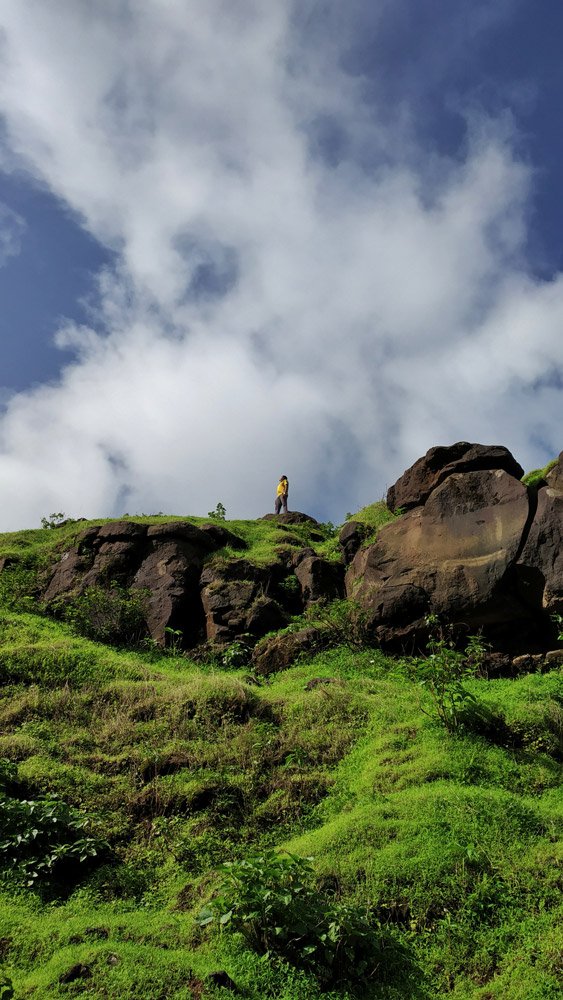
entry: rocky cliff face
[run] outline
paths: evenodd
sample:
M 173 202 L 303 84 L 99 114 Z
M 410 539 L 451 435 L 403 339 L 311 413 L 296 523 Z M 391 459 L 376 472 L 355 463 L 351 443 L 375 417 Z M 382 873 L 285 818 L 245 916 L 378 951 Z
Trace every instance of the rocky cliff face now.
M 222 525 L 214 523 L 197 527 L 188 522 L 179 521 L 150 525 L 125 520 L 86 528 L 72 548 L 62 553 L 43 591 L 42 600 L 48 609 L 82 594 L 91 587 L 107 587 L 114 583 L 126 588 L 143 592 L 147 625 L 151 638 L 164 645 L 168 629 L 181 630 L 183 645 L 189 648 L 202 642 L 225 643 L 244 636 L 249 642 L 287 624 L 290 615 L 303 611 L 307 604 L 323 596 L 332 598 L 344 595 L 344 566 L 319 558 L 311 548 L 287 548 L 268 565 L 256 565 L 246 558 L 222 558 L 215 555 L 223 547 L 244 551 L 246 543 Z M 281 531 L 289 525 L 306 523 L 310 527 L 309 536 L 321 542 L 325 534 L 315 530 L 316 521 L 307 515 L 292 511 L 275 519 Z M 294 541 L 288 533 L 288 544 Z
M 450 447 L 433 448 L 406 471 L 388 493 L 388 507 L 403 514 L 380 530 L 374 543 L 367 543 L 367 526 L 350 520 L 340 532 L 341 562 L 322 559 L 312 546 L 325 537 L 311 517 L 294 512 L 275 519 L 287 542 L 269 565 L 257 565 L 243 553 L 245 542 L 219 523 L 197 526 L 181 521 L 150 525 L 124 521 L 87 528 L 73 548 L 63 553 L 42 593 L 46 606 L 111 581 L 146 593 L 147 623 L 152 638 L 163 644 L 167 629 L 179 629 L 188 648 L 204 641 L 224 643 L 243 636 L 251 641 L 285 625 L 291 616 L 317 600 L 349 596 L 365 610 L 373 637 L 386 648 L 411 651 L 425 644 L 425 615 L 434 612 L 466 634 L 481 630 L 495 649 L 513 654 L 541 652 L 556 646 L 553 614 L 563 614 L 563 453 L 539 490 L 521 483 L 522 469 L 507 449 L 460 442 Z M 291 525 L 307 523 L 309 546 L 291 536 Z M 226 545 L 242 555 L 225 559 L 215 555 Z
M 460 442 L 450 448 L 433 448 L 410 468 L 388 492 L 388 506 L 407 510 L 398 520 L 382 528 L 375 543 L 357 551 L 346 574 L 346 594 L 358 601 L 368 613 L 375 636 L 386 646 L 414 648 L 424 633 L 424 616 L 432 611 L 469 633 L 481 629 L 496 648 L 514 652 L 542 650 L 554 644 L 554 628 L 551 615 L 563 612 L 563 453 L 539 492 L 520 483 L 521 469 L 507 450 Z

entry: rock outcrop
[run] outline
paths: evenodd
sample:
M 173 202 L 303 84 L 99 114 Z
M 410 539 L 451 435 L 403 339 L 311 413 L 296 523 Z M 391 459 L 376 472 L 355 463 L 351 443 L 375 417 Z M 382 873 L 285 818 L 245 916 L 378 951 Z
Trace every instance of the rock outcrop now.
M 300 657 L 305 655 L 309 656 L 323 648 L 327 645 L 327 641 L 321 629 L 310 626 L 297 631 L 270 637 L 265 639 L 256 646 L 252 655 L 252 663 L 254 672 L 259 675 L 265 676 L 287 668 L 297 661 Z
M 424 504 L 433 490 L 437 487 L 449 476 L 456 473 L 491 470 L 503 470 L 519 480 L 523 477 L 524 471 L 507 449 L 501 446 L 487 446 L 465 442 L 459 442 L 450 446 L 432 448 L 406 471 L 387 492 L 387 505 L 392 512 L 400 509 L 404 511 Z
M 204 569 L 200 579 L 201 595 L 205 618 L 207 639 L 214 642 L 227 642 L 242 635 L 261 636 L 286 624 L 287 617 L 279 603 L 269 593 L 274 583 L 272 569 L 268 567 L 258 567 L 242 559 L 224 563 L 218 566 L 212 564 Z
M 342 565 L 314 555 L 309 555 L 299 561 L 295 568 L 295 575 L 301 586 L 301 590 L 304 601 L 308 604 L 322 599 L 331 600 L 344 596 L 344 569 Z
M 520 595 L 526 606 L 535 609 L 540 608 L 549 614 L 563 614 L 563 451 L 556 465 L 547 476 L 547 485 L 539 490 L 535 515 L 516 566 Z
M 411 467 L 389 491 L 391 506 L 408 508 L 404 515 L 381 529 L 375 543 L 357 552 L 346 574 L 346 594 L 358 601 L 368 614 L 374 634 L 386 646 L 415 648 L 425 633 L 424 618 L 431 611 L 469 633 L 481 629 L 496 648 L 526 651 L 548 647 L 554 641 L 550 615 L 561 610 L 563 599 L 563 565 L 562 528 L 563 496 L 561 460 L 549 475 L 549 485 L 537 492 L 520 483 L 522 469 L 505 448 L 478 446 L 462 442 L 449 448 L 434 448 Z
M 348 520 L 342 527 L 339 533 L 339 544 L 343 560 L 345 564 L 349 564 L 352 560 L 364 541 L 368 532 L 367 525 L 354 520 Z
M 181 632 L 183 646 L 191 647 L 203 641 L 226 643 L 242 637 L 256 639 L 286 624 L 290 614 L 297 613 L 324 588 L 329 597 L 343 592 L 343 567 L 327 564 L 298 538 L 292 538 L 284 518 L 290 518 L 289 524 L 318 523 L 305 515 L 289 514 L 280 517 L 284 540 L 275 562 L 265 566 L 257 566 L 242 558 L 228 559 L 214 555 L 226 546 L 236 550 L 246 549 L 246 543 L 222 525 L 213 523 L 198 527 L 186 521 L 173 521 L 150 525 L 129 521 L 118 521 L 87 528 L 79 537 L 75 545 L 62 554 L 44 588 L 42 596 L 45 606 L 52 609 L 94 587 L 108 588 L 115 584 L 143 594 L 144 612 L 149 635 L 160 644 L 165 644 L 168 629 Z M 296 568 L 300 563 L 304 564 L 300 572 L 304 583 L 300 586 Z
M 44 592 L 43 599 L 47 606 L 61 598 L 82 594 L 91 586 L 108 586 L 113 583 L 145 592 L 147 625 L 151 638 L 160 643 L 164 642 L 167 628 L 181 629 L 188 644 L 195 642 L 201 631 L 203 615 L 199 598 L 199 583 L 204 557 L 224 545 L 223 537 L 201 529 L 187 522 L 176 521 L 149 525 L 126 521 L 118 521 L 89 528 L 79 537 L 77 545 L 62 555 Z
M 271 535 L 272 563 L 258 566 L 245 557 L 227 558 L 221 549 L 243 550 L 247 544 L 220 522 L 196 526 L 184 520 L 149 525 L 126 520 L 85 528 L 74 546 L 62 554 L 43 590 L 44 605 L 51 607 L 94 586 L 119 585 L 145 594 L 147 627 L 152 638 L 163 644 L 169 629 L 180 630 L 187 648 L 202 642 L 227 643 L 242 637 L 250 643 L 282 626 L 313 602 L 346 596 L 357 602 L 366 614 L 371 633 L 385 648 L 412 651 L 426 644 L 425 616 L 434 612 L 466 634 L 482 630 L 496 657 L 537 657 L 558 646 L 552 617 L 563 613 L 563 454 L 537 488 L 523 485 L 521 467 L 506 448 L 463 442 L 430 450 L 399 478 L 387 495 L 390 508 L 405 513 L 380 529 L 374 543 L 366 544 L 369 527 L 351 520 L 339 532 L 340 563 L 321 557 L 313 546 L 327 536 L 312 518 L 299 512 L 264 517 L 277 523 Z M 307 630 L 301 635 L 280 637 L 256 648 L 255 668 L 267 674 L 306 650 L 319 647 L 320 637 Z

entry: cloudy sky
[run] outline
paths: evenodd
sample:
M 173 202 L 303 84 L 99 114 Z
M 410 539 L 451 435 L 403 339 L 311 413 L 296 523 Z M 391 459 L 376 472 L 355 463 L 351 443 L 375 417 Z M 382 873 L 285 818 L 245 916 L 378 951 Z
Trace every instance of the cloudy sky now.
M 558 0 L 252 0 L 2 0 L 0 15 L 0 531 L 35 526 L 51 511 L 90 517 L 153 512 L 205 514 L 221 500 L 229 517 L 257 517 L 272 507 L 275 484 L 283 472 L 291 478 L 290 506 L 339 523 L 346 513 L 380 498 L 402 471 L 431 446 L 464 440 L 507 445 L 527 470 L 542 465 L 562 450 L 563 348 L 563 131 L 558 120 L 563 99 L 563 7 Z

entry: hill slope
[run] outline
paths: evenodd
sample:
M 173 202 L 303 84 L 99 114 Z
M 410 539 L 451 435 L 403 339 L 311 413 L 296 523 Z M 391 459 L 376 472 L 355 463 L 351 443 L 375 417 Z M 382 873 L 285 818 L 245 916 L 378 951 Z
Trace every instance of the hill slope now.
M 5 824 L 1 836 L 0 956 L 16 997 L 127 997 L 184 1000 L 242 995 L 250 998 L 404 1000 L 541 1000 L 562 995 L 562 954 L 563 681 L 559 670 L 491 680 L 482 675 L 479 656 L 458 658 L 438 630 L 428 659 L 389 658 L 367 644 L 354 610 L 339 601 L 322 611 L 325 626 L 340 643 L 266 679 L 253 676 L 245 644 L 238 642 L 192 655 L 150 644 L 121 648 L 83 637 L 84 619 L 48 619 L 37 604 L 37 581 L 43 567 L 86 526 L 74 525 L 1 537 L 0 552 L 10 559 L 0 577 L 0 807 Z M 224 525 L 247 542 L 250 562 L 269 561 L 280 530 L 269 521 Z M 273 847 L 286 859 L 312 857 L 311 866 L 277 867 Z M 316 548 L 334 558 L 335 544 L 329 528 Z M 201 912 L 224 913 L 222 933 L 217 920 L 196 920 Z M 307 527 L 295 526 L 300 544 L 307 544 Z M 227 561 L 240 553 L 222 551 Z

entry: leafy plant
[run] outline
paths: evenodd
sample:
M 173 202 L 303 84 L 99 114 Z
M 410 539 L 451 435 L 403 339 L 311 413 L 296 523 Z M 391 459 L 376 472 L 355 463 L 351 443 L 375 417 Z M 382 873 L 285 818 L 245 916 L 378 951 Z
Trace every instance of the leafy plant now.
M 551 614 L 551 618 L 557 630 L 558 630 L 557 641 L 563 642 L 563 615 L 557 613 Z
M 308 621 L 322 630 L 324 638 L 330 646 L 344 645 L 353 648 L 361 649 L 373 645 L 373 638 L 370 633 L 368 616 L 358 603 L 352 600 L 335 600 L 329 603 L 321 601 L 315 602 L 307 611 L 305 616 Z
M 374 973 L 381 942 L 378 925 L 368 909 L 344 904 L 331 897 L 323 897 L 315 884 L 311 859 L 268 851 L 256 857 L 223 864 L 219 869 L 223 879 L 219 894 L 202 910 L 197 919 L 202 928 L 214 923 L 222 930 L 239 931 L 253 949 L 267 956 L 278 954 L 299 966 L 310 969 L 327 981 L 342 978 L 364 979 Z
M 54 795 L 43 796 L 35 800 L 20 799 L 7 792 L 6 788 L 15 777 L 14 769 L 8 765 L 2 769 L 2 782 L 4 789 L 0 791 L 0 866 L 13 870 L 24 878 L 25 883 L 31 887 L 40 876 L 51 875 L 60 862 L 71 860 L 81 862 L 96 856 L 101 845 L 98 839 L 83 835 L 90 822 L 87 817 Z
M 253 648 L 242 638 L 231 642 L 222 652 L 220 656 L 221 665 L 226 669 L 238 669 L 243 668 L 249 665 Z
M 483 639 L 481 632 L 477 634 L 469 636 L 467 642 L 464 653 L 465 664 L 468 674 L 477 676 L 482 675 L 485 658 L 490 647 Z
M 326 538 L 330 538 L 334 537 L 338 535 L 339 529 L 332 521 L 328 521 L 319 523 L 318 528 L 322 531 Z
M 176 656 L 180 654 L 182 650 L 183 636 L 183 631 L 180 629 L 175 629 L 167 625 L 164 630 L 165 636 L 165 651 L 171 656 Z
M 147 590 L 130 590 L 113 582 L 107 589 L 98 585 L 90 586 L 83 594 L 76 597 L 69 602 L 62 602 L 54 610 L 60 610 L 64 619 L 70 623 L 77 633 L 93 640 L 110 644 L 135 646 L 139 645 L 147 634 L 146 613 L 146 606 L 148 594 Z
M 55 512 L 57 513 L 52 513 L 47 517 L 41 517 L 41 527 L 53 529 L 61 526 L 66 519 L 66 514 L 63 512 Z
M 414 661 L 414 673 L 420 685 L 428 691 L 434 704 L 434 709 L 440 721 L 449 732 L 454 732 L 462 726 L 466 712 L 476 705 L 476 700 L 463 684 L 463 680 L 474 675 L 477 667 L 481 665 L 486 649 L 479 636 L 470 636 L 464 654 L 456 649 L 452 626 L 442 626 L 437 615 L 431 614 L 425 618 L 426 625 L 431 629 L 427 645 L 428 657 Z
M 215 509 L 208 512 L 208 517 L 214 520 L 221 521 L 226 521 L 226 509 L 224 505 L 220 502 L 218 502 Z

